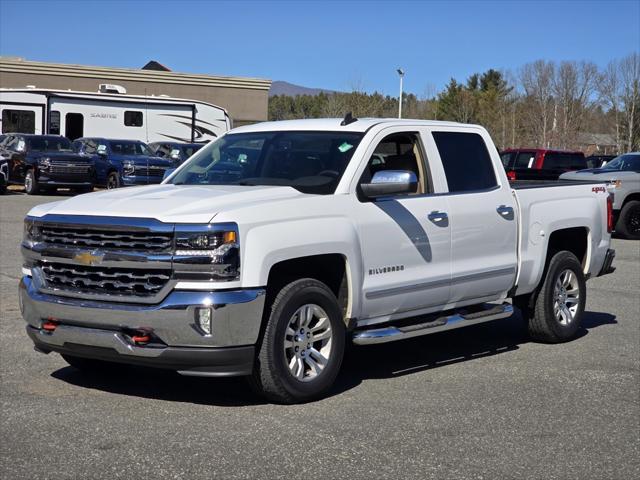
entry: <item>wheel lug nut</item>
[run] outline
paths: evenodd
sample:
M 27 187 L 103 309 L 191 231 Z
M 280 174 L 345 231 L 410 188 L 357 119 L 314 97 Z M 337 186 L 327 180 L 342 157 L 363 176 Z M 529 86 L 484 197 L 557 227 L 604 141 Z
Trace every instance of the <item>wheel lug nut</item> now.
M 301 334 L 305 333 L 304 332 L 304 328 L 301 328 L 300 331 Z
M 297 345 L 295 348 L 295 352 L 298 352 L 299 351 L 299 347 Z

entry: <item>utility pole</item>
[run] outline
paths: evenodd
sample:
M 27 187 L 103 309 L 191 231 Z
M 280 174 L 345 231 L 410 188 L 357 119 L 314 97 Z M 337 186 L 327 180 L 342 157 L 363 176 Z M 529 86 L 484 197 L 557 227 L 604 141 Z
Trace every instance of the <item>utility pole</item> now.
M 402 118 L 402 114 L 403 92 L 403 78 L 405 73 L 403 69 L 398 67 L 397 72 L 399 74 L 400 80 L 400 89 L 399 100 L 398 119 Z

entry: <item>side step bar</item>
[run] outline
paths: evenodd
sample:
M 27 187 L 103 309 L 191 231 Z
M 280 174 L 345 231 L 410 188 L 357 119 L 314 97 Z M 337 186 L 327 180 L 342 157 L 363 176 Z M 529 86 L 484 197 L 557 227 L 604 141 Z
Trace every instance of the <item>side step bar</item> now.
M 441 317 L 429 322 L 399 327 L 390 326 L 376 329 L 356 330 L 353 335 L 353 343 L 360 345 L 366 345 L 383 343 L 415 337 L 449 330 L 479 323 L 505 318 L 511 316 L 513 312 L 513 308 L 511 304 L 506 304 L 492 306 L 480 311 L 468 313 L 457 313 L 445 317 Z

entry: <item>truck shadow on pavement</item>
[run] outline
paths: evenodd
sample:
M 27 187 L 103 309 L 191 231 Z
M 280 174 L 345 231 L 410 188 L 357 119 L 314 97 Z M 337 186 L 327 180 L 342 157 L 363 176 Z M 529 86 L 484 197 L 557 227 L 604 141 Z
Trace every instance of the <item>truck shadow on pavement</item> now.
M 357 387 L 363 380 L 392 378 L 517 350 L 521 345 L 529 342 L 520 313 L 516 309 L 516 314 L 509 318 L 403 341 L 364 347 L 352 346 L 345 357 L 341 372 L 329 396 L 333 396 Z M 246 381 L 241 378 L 207 378 L 185 377 L 169 371 L 142 367 L 118 366 L 113 371 L 92 375 L 84 374 L 71 367 L 62 368 L 50 374 L 55 378 L 73 385 L 110 393 L 160 400 L 219 406 L 246 406 L 264 404 L 264 400 L 251 391 Z M 582 327 L 574 341 L 578 341 L 596 327 L 617 323 L 615 316 L 607 313 L 586 311 Z

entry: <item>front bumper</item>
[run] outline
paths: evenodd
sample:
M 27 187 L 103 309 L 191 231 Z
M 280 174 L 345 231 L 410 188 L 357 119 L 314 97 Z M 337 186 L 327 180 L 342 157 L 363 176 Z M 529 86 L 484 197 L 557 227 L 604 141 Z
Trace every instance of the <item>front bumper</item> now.
M 150 176 L 136 175 L 127 176 L 123 175 L 121 178 L 121 182 L 122 186 L 137 186 L 154 184 L 158 184 L 162 182 L 164 176 Z
M 19 285 L 20 309 L 27 324 L 27 332 L 39 352 L 48 353 L 52 351 L 82 357 L 171 369 L 187 375 L 225 376 L 250 374 L 253 366 L 255 344 L 259 335 L 265 296 L 264 288 L 229 291 L 198 292 L 190 291 L 173 291 L 161 303 L 154 305 L 128 304 L 62 297 L 39 292 L 34 278 L 24 276 Z M 195 311 L 199 307 L 213 308 L 211 335 L 206 335 L 197 327 Z M 147 331 L 154 339 L 145 346 L 132 341 L 131 332 Z M 52 332 L 42 328 L 45 321 L 53 321 L 58 325 Z

